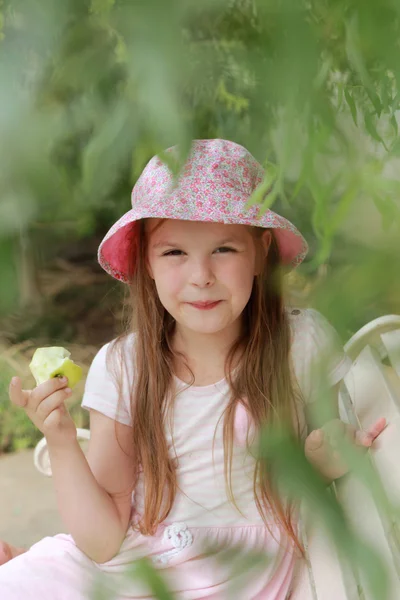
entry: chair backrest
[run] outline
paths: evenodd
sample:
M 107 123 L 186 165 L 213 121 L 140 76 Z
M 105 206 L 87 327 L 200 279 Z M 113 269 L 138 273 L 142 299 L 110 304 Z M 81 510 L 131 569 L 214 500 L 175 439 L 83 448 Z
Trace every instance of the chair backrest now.
M 396 506 L 400 506 L 400 315 L 389 315 L 370 322 L 353 336 L 344 348 L 353 361 L 352 368 L 345 377 L 341 387 L 339 405 L 341 419 L 365 430 L 380 417 L 386 417 L 388 425 L 379 437 L 369 453 L 372 464 L 390 501 Z M 308 560 L 301 566 L 291 600 L 373 600 L 363 575 L 354 573 L 348 564 L 341 559 L 333 544 L 315 519 L 312 524 L 307 523 L 307 531 L 303 528 L 302 535 Z M 370 494 L 356 476 L 347 476 L 335 483 L 332 487 L 344 510 L 350 524 L 356 533 L 379 553 L 387 569 L 390 586 L 390 600 L 398 600 L 400 596 L 400 538 L 398 524 L 387 518 L 386 513 L 378 509 Z

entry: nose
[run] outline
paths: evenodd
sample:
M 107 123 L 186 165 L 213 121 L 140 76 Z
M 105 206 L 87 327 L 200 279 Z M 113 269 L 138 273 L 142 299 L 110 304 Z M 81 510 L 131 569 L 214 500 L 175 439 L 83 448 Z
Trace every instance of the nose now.
M 200 288 L 210 287 L 215 281 L 215 276 L 209 259 L 198 259 L 191 261 L 191 265 L 188 265 L 189 269 L 189 280 L 190 284 Z

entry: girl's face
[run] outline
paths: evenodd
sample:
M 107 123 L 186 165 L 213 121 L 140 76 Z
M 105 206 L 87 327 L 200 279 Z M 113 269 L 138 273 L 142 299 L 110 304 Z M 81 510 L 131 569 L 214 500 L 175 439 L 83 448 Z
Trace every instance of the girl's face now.
M 160 300 L 164 307 L 172 316 L 179 326 L 197 333 L 208 334 L 215 334 L 240 326 L 240 317 L 250 297 L 254 277 L 259 270 L 260 256 L 256 249 L 256 240 L 250 229 L 243 225 L 173 220 L 149 219 L 146 224 L 148 234 L 148 266 L 150 275 L 154 280 Z M 262 238 L 263 254 L 262 260 L 268 251 L 271 235 L 269 231 L 265 231 Z

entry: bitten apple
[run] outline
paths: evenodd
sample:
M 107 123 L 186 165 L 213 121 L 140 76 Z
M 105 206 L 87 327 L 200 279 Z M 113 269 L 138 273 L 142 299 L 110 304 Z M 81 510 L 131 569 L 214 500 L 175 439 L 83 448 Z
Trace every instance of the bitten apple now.
M 45 347 L 36 349 L 29 367 L 38 385 L 54 377 L 60 377 L 64 376 L 68 378 L 68 385 L 71 389 L 82 379 L 82 368 L 70 359 L 71 353 L 63 347 Z

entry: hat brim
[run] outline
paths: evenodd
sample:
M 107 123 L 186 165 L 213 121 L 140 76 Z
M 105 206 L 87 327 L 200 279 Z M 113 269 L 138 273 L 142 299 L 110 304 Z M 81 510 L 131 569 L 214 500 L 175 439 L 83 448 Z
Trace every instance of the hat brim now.
M 102 268 L 114 278 L 125 283 L 129 283 L 133 277 L 136 261 L 136 244 L 138 233 L 137 225 L 139 220 L 154 217 L 154 214 L 141 214 L 139 217 L 137 209 L 132 209 L 126 213 L 113 225 L 100 244 L 98 251 L 98 261 Z M 269 210 L 261 219 L 254 219 L 254 223 L 249 223 L 248 218 L 243 224 L 274 229 L 275 236 L 279 250 L 281 264 L 287 266 L 290 270 L 296 268 L 304 259 L 308 251 L 308 245 L 305 239 L 293 224 L 283 217 Z M 209 222 L 220 222 L 224 224 L 240 224 L 237 219 L 228 219 L 219 221 L 210 218 Z M 207 222 L 207 218 L 203 218 L 196 221 Z M 192 221 L 197 219 L 187 219 Z

